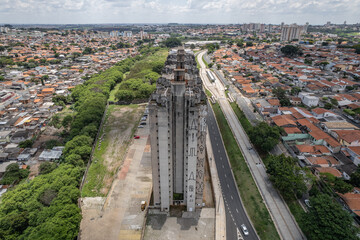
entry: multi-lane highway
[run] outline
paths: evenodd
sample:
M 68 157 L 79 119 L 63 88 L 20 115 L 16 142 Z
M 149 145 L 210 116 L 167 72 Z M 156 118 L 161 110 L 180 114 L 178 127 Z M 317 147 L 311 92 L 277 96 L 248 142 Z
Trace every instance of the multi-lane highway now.
M 238 143 L 256 183 L 269 210 L 275 225 L 282 239 L 291 240 L 304 239 L 304 236 L 296 223 L 296 222 L 280 195 L 273 187 L 269 179 L 261 159 L 255 150 L 251 148 L 251 144 L 245 132 L 227 100 L 224 92 L 224 88 L 219 80 L 216 78 L 215 83 L 210 83 L 206 76 L 205 71 L 206 71 L 204 63 L 201 61 L 203 52 L 198 55 L 199 64 L 201 65 L 200 74 L 207 89 L 215 96 L 219 103 Z M 220 183 L 224 192 L 224 186 L 220 177 Z M 234 182 L 234 190 L 228 192 L 238 191 Z M 219 178 L 221 174 L 219 167 L 218 166 Z M 233 208 L 232 206 L 228 208 L 233 212 Z M 211 130 L 209 135 L 214 134 Z M 229 199 L 226 200 L 229 204 Z
M 217 170 L 224 201 L 226 214 L 226 239 L 231 240 L 240 240 L 238 239 L 254 240 L 259 239 L 246 213 L 238 192 L 238 189 L 234 178 L 232 172 L 228 157 L 222 140 L 221 134 L 219 129 L 213 112 L 209 105 L 208 112 L 207 121 L 213 154 Z M 202 67 L 200 70 L 200 75 L 203 80 L 209 81 L 206 76 L 206 70 L 203 62 L 199 61 Z M 221 84 L 216 87 L 209 89 L 211 92 L 216 91 L 216 95 L 225 94 Z M 243 223 L 249 231 L 249 235 L 245 235 L 240 228 Z M 207 82 L 208 85 L 211 82 Z
M 211 144 L 213 150 L 213 154 L 219 178 L 221 188 L 224 200 L 226 213 L 226 235 L 228 240 L 238 239 L 237 235 L 237 231 L 240 231 L 244 239 L 259 239 L 256 234 L 246 214 L 240 199 L 235 181 L 233 177 L 232 172 L 226 152 L 222 140 L 221 135 L 216 122 L 214 114 L 210 106 L 209 107 L 207 121 L 210 136 Z M 245 224 L 245 225 L 249 231 L 249 235 L 245 236 L 241 231 L 240 224 Z

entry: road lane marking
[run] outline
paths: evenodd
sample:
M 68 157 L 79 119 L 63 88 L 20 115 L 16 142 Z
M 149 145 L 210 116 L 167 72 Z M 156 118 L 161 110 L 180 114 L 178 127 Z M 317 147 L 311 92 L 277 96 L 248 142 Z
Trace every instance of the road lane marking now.
M 233 196 L 231 194 L 231 198 L 233 201 Z
M 229 188 L 229 184 L 227 184 L 228 189 Z
M 236 212 L 239 213 L 238 209 L 236 207 Z

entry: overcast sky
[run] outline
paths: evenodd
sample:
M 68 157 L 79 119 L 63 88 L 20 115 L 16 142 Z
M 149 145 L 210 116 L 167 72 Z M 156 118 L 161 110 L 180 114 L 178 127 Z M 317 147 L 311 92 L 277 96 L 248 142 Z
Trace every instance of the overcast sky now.
M 253 22 L 278 24 L 282 22 L 303 24 L 307 21 L 311 24 L 324 24 L 328 21 L 335 23 L 356 23 L 360 22 L 360 0 L 0 0 L 0 23 L 19 23 L 27 24 L 32 23 L 55 24 L 118 23 L 167 23 L 171 22 L 184 23 L 246 23 Z

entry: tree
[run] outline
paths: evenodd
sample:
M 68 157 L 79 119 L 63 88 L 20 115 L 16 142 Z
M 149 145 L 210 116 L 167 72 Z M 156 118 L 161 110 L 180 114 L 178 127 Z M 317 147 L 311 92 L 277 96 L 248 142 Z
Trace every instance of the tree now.
M 28 140 L 23 141 L 19 143 L 19 147 L 22 148 L 28 148 L 32 147 L 33 143 L 33 140 L 28 139 Z
M 70 115 L 66 115 L 63 119 L 62 121 L 62 125 L 64 128 L 68 128 L 73 120 L 73 119 L 72 115 L 68 114 Z
M 291 91 L 291 95 L 295 96 L 298 95 L 299 92 L 301 92 L 301 88 L 299 87 L 295 87 L 297 86 L 293 87 L 292 87 Z
M 133 91 L 129 90 L 119 90 L 115 95 L 116 99 L 120 100 L 118 101 L 123 101 L 130 102 L 134 99 L 134 95 Z
M 246 47 L 250 47 L 253 46 L 253 42 L 246 42 Z
M 283 54 L 287 57 L 292 57 L 301 56 L 302 54 L 302 52 L 300 48 L 296 46 L 291 45 L 287 45 L 285 46 L 280 49 Z
M 358 187 L 360 187 L 360 173 L 358 169 L 357 171 L 351 174 L 350 177 L 350 182 L 353 186 Z
M 325 103 L 324 106 L 324 108 L 329 110 L 330 109 L 334 106 L 330 103 Z
M 280 133 L 280 129 L 277 127 L 272 127 L 267 124 L 268 123 L 262 122 L 256 126 L 252 128 L 249 132 L 249 137 L 252 143 L 258 147 L 260 149 L 261 149 L 266 152 L 271 151 L 279 141 Z
M 163 42 L 165 46 L 169 48 L 173 48 L 179 46 L 181 46 L 181 42 L 180 39 L 172 37 L 170 38 L 169 38 Z
M 94 53 L 94 50 L 93 49 L 89 47 L 85 47 L 84 51 L 83 52 L 84 55 L 90 54 Z
M 304 232 L 305 232 L 308 239 L 319 239 L 336 240 L 340 239 L 355 240 L 359 238 L 355 235 L 358 233 L 358 229 L 353 225 L 353 220 L 347 212 L 343 210 L 341 206 L 333 200 L 330 196 L 323 194 L 318 195 L 310 198 L 310 204 L 311 206 L 308 213 L 303 213 L 302 219 Z
M 59 140 L 52 139 L 45 142 L 45 148 L 48 149 L 52 149 L 54 147 L 63 145 L 60 143 L 62 142 L 57 141 Z
M 337 99 L 333 98 L 329 101 L 333 104 L 333 105 L 338 106 L 338 102 Z
M 61 122 L 60 120 L 60 116 L 56 114 L 54 115 L 53 115 L 50 122 L 49 123 L 50 126 L 53 126 L 57 128 L 59 128 L 62 126 L 59 126 Z
M 39 169 L 39 174 L 47 174 L 51 172 L 58 167 L 57 166 L 55 163 L 48 162 L 44 162 L 40 164 Z
M 193 44 L 191 44 L 190 47 L 190 49 L 193 49 L 191 50 L 195 49 L 196 46 Z
M 278 156 L 270 155 L 266 158 L 267 166 L 267 172 L 270 176 L 270 180 L 273 182 L 275 187 L 280 191 L 282 195 L 285 199 L 292 200 L 296 197 L 300 198 L 306 190 L 306 186 L 304 182 L 303 175 L 299 173 L 300 168 L 296 166 L 296 159 L 291 157 L 287 157 L 283 154 Z
M 154 64 L 152 68 L 152 71 L 157 72 L 155 73 L 161 74 L 161 72 L 164 66 L 164 62 L 163 62 L 157 61 L 159 62 L 152 63 Z
M 286 91 L 283 89 L 279 87 L 275 89 L 273 89 L 273 94 L 279 99 L 281 106 L 291 106 L 291 103 L 289 99 L 286 95 Z
M 20 180 L 26 178 L 30 172 L 28 169 L 20 169 L 18 164 L 16 163 L 12 163 L 7 166 L 3 177 L 0 183 L 1 184 L 9 185 L 15 183 Z
M 353 186 L 352 185 L 347 183 L 343 180 L 338 178 L 336 178 L 333 184 L 333 187 L 335 191 L 340 193 L 344 194 L 351 191 L 353 188 Z

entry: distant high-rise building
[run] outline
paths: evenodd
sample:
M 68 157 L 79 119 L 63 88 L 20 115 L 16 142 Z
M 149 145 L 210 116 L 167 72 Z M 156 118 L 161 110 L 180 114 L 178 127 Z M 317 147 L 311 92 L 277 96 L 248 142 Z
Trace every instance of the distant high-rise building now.
M 167 59 L 162 75 L 157 81 L 157 90 L 152 96 L 149 106 L 151 153 L 153 184 L 153 198 L 155 207 L 160 207 L 161 211 L 169 211 L 171 205 L 185 205 L 188 211 L 195 211 L 195 207 L 201 207 L 203 202 L 204 173 L 205 155 L 206 147 L 205 143 L 206 135 L 206 121 L 207 109 L 206 98 L 202 88 L 202 83 L 198 73 L 197 64 L 194 56 L 193 51 L 181 49 L 175 50 L 171 50 Z
M 132 31 L 124 31 L 123 34 L 124 37 L 130 37 L 128 38 L 132 37 Z
M 282 22 L 281 35 L 280 40 L 283 41 L 287 41 L 300 40 L 301 36 L 301 35 L 304 31 L 304 26 L 300 26 L 296 24 L 287 25 L 283 25 L 283 23 Z

